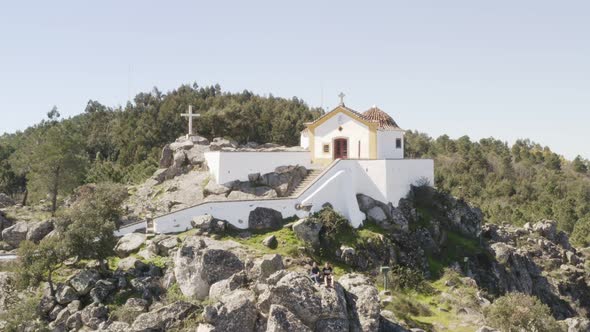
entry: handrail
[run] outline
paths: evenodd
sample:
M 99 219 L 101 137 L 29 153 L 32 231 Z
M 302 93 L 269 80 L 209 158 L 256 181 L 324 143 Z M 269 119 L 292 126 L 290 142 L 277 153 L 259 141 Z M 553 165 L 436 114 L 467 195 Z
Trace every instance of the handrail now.
M 319 181 L 320 178 L 322 177 L 339 162 L 343 159 L 336 159 L 327 167 L 311 182 L 296 195 L 298 196 L 291 196 L 271 198 L 263 198 L 231 200 L 208 201 L 204 201 L 197 204 L 173 211 L 160 215 L 153 218 L 154 220 L 162 217 L 177 213 L 181 211 L 187 210 L 201 205 L 212 203 L 218 203 L 241 202 L 245 202 L 256 201 L 289 200 L 296 199 L 300 197 L 312 186 Z

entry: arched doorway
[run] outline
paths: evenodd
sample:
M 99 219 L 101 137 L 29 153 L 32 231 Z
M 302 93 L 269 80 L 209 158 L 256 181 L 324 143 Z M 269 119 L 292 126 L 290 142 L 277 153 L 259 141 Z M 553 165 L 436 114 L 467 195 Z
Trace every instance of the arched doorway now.
M 335 159 L 347 159 L 348 157 L 348 139 L 344 138 L 338 138 L 333 140 L 333 147 L 334 145 L 333 152 L 334 150 L 333 157 Z

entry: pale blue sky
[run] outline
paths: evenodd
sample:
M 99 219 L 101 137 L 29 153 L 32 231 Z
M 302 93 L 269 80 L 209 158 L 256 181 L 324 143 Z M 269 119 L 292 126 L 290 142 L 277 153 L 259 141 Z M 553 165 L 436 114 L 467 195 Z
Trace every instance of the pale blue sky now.
M 54 104 L 64 116 L 70 116 L 82 112 L 89 98 L 111 106 L 124 105 L 130 96 L 156 86 L 164 91 L 195 81 L 201 85 L 220 83 L 224 90 L 237 91 L 248 89 L 260 94 L 302 98 L 312 106 L 334 107 L 339 91 L 346 93 L 346 105 L 361 111 L 375 104 L 390 113 L 403 128 L 420 130 L 434 136 L 446 133 L 453 137 L 468 135 L 475 139 L 492 136 L 511 142 L 520 137 L 531 138 L 571 158 L 577 154 L 590 158 L 590 63 L 590 1 L 471 1 L 221 1 L 102 1 L 13 1 L 0 3 L 0 133 L 20 130 L 41 120 Z

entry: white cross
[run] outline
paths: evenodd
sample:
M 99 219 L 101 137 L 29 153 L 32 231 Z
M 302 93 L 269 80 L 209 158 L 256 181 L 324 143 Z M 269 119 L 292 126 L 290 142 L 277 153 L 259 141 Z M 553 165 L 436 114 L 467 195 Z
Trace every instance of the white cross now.
M 340 98 L 340 105 L 344 106 L 344 102 L 343 100 L 345 96 L 346 95 L 342 92 L 339 92 L 341 93 L 337 96 Z
M 193 135 L 193 124 L 192 122 L 193 118 L 200 117 L 200 114 L 194 113 L 192 111 L 192 105 L 189 105 L 188 113 L 182 113 L 181 116 L 189 118 L 188 119 L 188 136 Z

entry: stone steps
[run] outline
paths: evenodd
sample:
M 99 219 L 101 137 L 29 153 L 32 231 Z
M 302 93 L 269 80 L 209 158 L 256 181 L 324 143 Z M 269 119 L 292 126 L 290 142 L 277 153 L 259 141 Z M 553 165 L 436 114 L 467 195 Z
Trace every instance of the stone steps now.
M 323 170 L 317 169 L 312 169 L 308 174 L 298 185 L 298 186 L 294 188 L 288 196 L 291 197 L 297 197 L 304 190 L 321 174 Z

